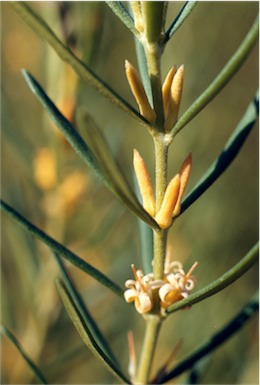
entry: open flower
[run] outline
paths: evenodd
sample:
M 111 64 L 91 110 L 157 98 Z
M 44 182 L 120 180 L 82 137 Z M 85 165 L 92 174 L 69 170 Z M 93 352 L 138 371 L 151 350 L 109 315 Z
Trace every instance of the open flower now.
M 128 302 L 134 302 L 135 307 L 138 312 L 142 314 L 150 311 L 153 307 L 153 290 L 159 288 L 163 284 L 163 280 L 154 280 L 152 273 L 146 275 L 140 270 L 136 270 L 133 264 L 131 266 L 136 280 L 130 279 L 126 281 L 125 285 L 127 289 L 124 294 L 125 300 Z
M 133 264 L 131 265 L 135 278 L 135 280 L 130 279 L 126 281 L 125 285 L 127 289 L 124 294 L 125 300 L 128 302 L 133 302 L 137 311 L 141 314 L 150 312 L 154 306 L 154 299 L 155 295 L 159 296 L 161 306 L 162 314 L 164 314 L 164 309 L 166 309 L 174 303 L 187 297 L 192 289 L 194 288 L 195 282 L 195 278 L 192 274 L 198 263 L 196 261 L 185 275 L 182 264 L 177 261 L 170 262 L 166 259 L 164 274 L 163 280 L 155 280 L 152 273 L 145 275 L 141 270 L 137 270 Z
M 164 276 L 165 283 L 159 290 L 159 296 L 161 301 L 161 305 L 163 308 L 167 308 L 174 303 L 178 301 L 187 297 L 189 293 L 194 287 L 195 283 L 195 279 L 192 274 L 198 263 L 196 261 L 190 269 L 186 275 L 180 262 L 171 262 L 166 266 L 165 277 Z

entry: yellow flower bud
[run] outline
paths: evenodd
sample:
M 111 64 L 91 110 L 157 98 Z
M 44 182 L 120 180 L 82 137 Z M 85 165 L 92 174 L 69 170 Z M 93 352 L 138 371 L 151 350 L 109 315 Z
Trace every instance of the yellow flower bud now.
M 182 65 L 177 71 L 173 78 L 171 86 L 171 90 L 168 107 L 168 112 L 167 117 L 165 123 L 165 130 L 168 131 L 172 128 L 177 121 L 178 119 L 178 113 L 179 111 L 182 94 L 183 85 L 184 71 L 184 66 Z
M 133 162 L 134 168 L 138 183 L 140 191 L 143 201 L 143 207 L 153 218 L 155 214 L 155 200 L 152 186 L 149 174 L 144 161 L 137 150 L 135 149 L 134 148 L 134 153 Z
M 164 108 L 164 114 L 166 118 L 168 113 L 168 108 L 170 99 L 171 91 L 171 87 L 173 79 L 177 71 L 177 67 L 175 66 L 173 66 L 169 71 L 166 77 L 162 87 L 162 92 Z
M 141 80 L 138 73 L 129 61 L 125 60 L 125 70 L 127 78 L 129 85 L 139 107 L 140 112 L 141 114 L 148 122 L 153 123 L 156 121 L 156 115 L 154 111 L 150 105 L 144 88 Z
M 167 228 L 171 225 L 172 221 L 172 214 L 178 199 L 180 187 L 180 176 L 178 173 L 176 176 L 172 178 L 166 189 L 162 204 L 160 209 L 155 218 L 156 221 L 162 229 L 166 229 Z
M 189 154 L 182 164 L 180 170 L 179 169 L 180 181 L 180 187 L 178 199 L 175 207 L 172 214 L 173 216 L 174 217 L 175 217 L 180 214 L 181 210 L 181 202 L 186 186 L 188 182 L 189 176 L 191 171 L 192 163 L 192 155 L 190 152 Z

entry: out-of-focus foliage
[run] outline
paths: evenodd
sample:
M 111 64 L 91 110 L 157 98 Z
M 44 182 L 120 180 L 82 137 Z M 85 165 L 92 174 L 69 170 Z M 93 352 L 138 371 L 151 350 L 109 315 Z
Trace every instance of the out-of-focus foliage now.
M 101 127 L 116 157 L 132 183 L 132 149 L 138 147 L 151 171 L 154 163 L 151 139 L 146 130 L 83 83 L 79 83 L 74 74 L 24 23 L 7 3 L 2 3 L 2 75 L 2 196 L 33 222 L 113 279 L 121 286 L 130 275 L 130 263 L 138 264 L 140 249 L 136 220 L 96 178 L 76 156 L 64 139 L 60 135 L 29 90 L 21 74 L 21 69 L 25 68 L 35 75 L 67 117 L 73 120 L 74 106 L 83 106 Z M 92 356 L 83 345 L 64 311 L 56 292 L 53 280 L 60 274 L 48 249 L 3 216 L 2 223 L 2 322 L 12 330 L 30 355 L 39 365 L 50 383 L 112 383 L 112 377 Z M 201 288 L 222 274 L 242 258 L 258 238 L 258 136 L 255 128 L 237 158 L 224 174 L 175 224 L 169 235 L 172 255 L 188 266 L 196 259 L 199 263 L 197 270 L 197 287 Z M 258 4 L 254 2 L 200 2 L 167 46 L 163 59 L 163 77 L 173 64 L 185 64 L 185 81 L 181 113 L 185 110 L 219 72 L 239 45 L 256 16 Z M 124 73 L 124 59 L 136 64 L 134 43 L 131 34 L 116 18 L 104 2 L 36 2 L 31 4 L 43 16 L 62 39 L 103 79 L 134 105 Z M 193 186 L 220 152 L 255 93 L 258 82 L 258 52 L 256 46 L 249 58 L 230 83 L 177 137 L 170 151 L 169 174 L 174 176 L 180 162 L 190 150 L 193 154 L 193 169 L 187 191 Z M 189 311 L 181 311 L 165 321 L 156 357 L 168 357 L 181 338 L 183 342 L 175 360 L 182 358 L 221 327 L 244 305 L 254 292 L 258 283 L 258 270 L 255 266 L 243 278 L 212 298 L 195 306 Z M 136 349 L 144 326 L 132 308 L 82 273 L 70 266 L 71 274 L 98 323 L 111 343 L 115 353 L 120 355 L 123 367 L 127 365 L 127 329 L 135 330 Z M 201 383 L 256 383 L 258 368 L 257 345 L 257 321 L 255 320 L 212 355 L 208 361 Z M 2 383 L 35 383 L 30 370 L 8 341 L 3 340 L 2 353 Z M 170 1 L 167 20 L 168 25 L 184 3 Z

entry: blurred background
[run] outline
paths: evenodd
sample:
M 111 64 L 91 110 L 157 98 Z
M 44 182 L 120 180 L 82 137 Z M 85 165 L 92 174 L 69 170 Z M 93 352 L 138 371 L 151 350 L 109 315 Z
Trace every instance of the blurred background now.
M 32 222 L 123 286 L 126 279 L 132 276 L 130 264 L 141 267 L 140 244 L 136 218 L 126 210 L 81 161 L 59 133 L 28 88 L 21 74 L 21 69 L 25 68 L 35 76 L 50 97 L 72 122 L 77 106 L 84 106 L 104 132 L 113 153 L 129 179 L 133 184 L 132 149 L 137 148 L 144 158 L 151 173 L 154 166 L 153 143 L 147 131 L 79 79 L 35 33 L 25 24 L 8 3 L 1 2 L 2 21 L 1 28 L 2 63 L 1 67 L 2 103 L 2 197 Z M 60 275 L 56 264 L 47 248 L 2 214 L 2 323 L 13 331 L 29 355 L 40 367 L 51 384 L 83 384 L 116 383 L 114 379 L 100 363 L 95 360 L 81 341 L 63 308 L 56 292 L 54 281 Z M 200 263 L 196 270 L 198 290 L 220 276 L 242 258 L 258 239 L 258 132 L 255 126 L 238 156 L 221 178 L 176 221 L 168 236 L 173 259 L 181 260 L 186 271 L 196 259 Z M 188 19 L 167 45 L 162 62 L 163 78 L 173 64 L 185 64 L 185 78 L 181 114 L 212 81 L 238 47 L 258 13 L 258 2 L 199 2 Z M 61 39 L 103 79 L 130 103 L 136 107 L 124 74 L 124 59 L 137 66 L 134 42 L 131 34 L 104 2 L 30 2 L 30 6 L 39 12 Z M 193 152 L 193 168 L 187 191 L 193 187 L 222 149 L 256 92 L 258 83 L 258 47 L 255 47 L 245 64 L 215 100 L 179 133 L 170 149 L 169 178 L 175 174 L 189 151 Z M 175 359 L 175 363 L 184 358 L 225 324 L 246 304 L 258 287 L 258 267 L 254 266 L 246 275 L 225 290 L 185 311 L 170 316 L 163 327 L 155 360 L 154 370 L 163 364 L 179 341 L 183 341 Z M 126 304 L 92 279 L 67 263 L 72 276 L 97 322 L 121 361 L 123 367 L 128 368 L 127 331 L 133 329 L 137 353 L 141 345 L 145 325 L 132 306 Z M 208 358 L 199 384 L 258 384 L 258 321 L 255 317 L 237 334 Z M 10 342 L 2 338 L 2 384 L 30 384 L 36 382 L 30 370 Z M 167 19 L 167 27 L 183 6 L 184 2 L 170 2 Z M 169 383 L 180 383 L 186 379 L 184 375 Z

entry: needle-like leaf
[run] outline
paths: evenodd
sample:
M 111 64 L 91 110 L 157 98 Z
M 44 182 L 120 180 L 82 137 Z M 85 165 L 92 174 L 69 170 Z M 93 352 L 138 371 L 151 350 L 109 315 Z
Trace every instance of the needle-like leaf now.
M 81 79 L 95 89 L 106 98 L 125 112 L 127 113 L 140 123 L 150 129 L 150 124 L 128 103 L 109 86 L 96 75 L 87 65 L 77 58 L 71 50 L 62 43 L 43 19 L 26 3 L 22 1 L 14 1 L 9 3 L 39 37 L 48 42 L 52 47 L 61 59 L 69 64 Z
M 165 37 L 163 42 L 164 46 L 175 33 L 183 23 L 190 14 L 198 2 L 196 1 L 186 1 L 184 5 L 181 10 L 168 29 L 165 34 Z
M 235 281 L 247 272 L 254 264 L 258 260 L 259 244 L 258 242 L 238 263 L 225 273 L 222 276 L 205 287 L 192 294 L 186 298 L 176 303 L 169 307 L 166 311 L 168 313 L 172 313 L 178 310 L 195 304 L 215 294 L 224 289 Z
M 135 28 L 133 19 L 128 12 L 124 6 L 120 1 L 106 1 L 106 3 L 111 9 L 114 13 L 125 25 L 135 36 L 138 40 L 140 38 L 139 33 Z
M 95 151 L 96 157 L 87 144 L 75 129 L 69 121 L 65 118 L 46 94 L 42 87 L 38 83 L 28 72 L 24 70 L 23 73 L 26 80 L 30 88 L 35 95 L 49 114 L 53 121 L 62 132 L 80 158 L 89 165 L 104 182 L 111 191 L 133 212 L 152 227 L 158 230 L 158 226 L 151 216 L 146 212 L 138 201 L 135 195 L 131 190 L 124 177 L 111 156 L 103 138 L 96 128 L 93 131 L 93 120 L 90 125 L 89 122 L 86 126 L 86 134 L 88 126 L 91 131 L 91 135 L 87 136 L 91 144 L 91 148 Z M 84 124 L 81 118 L 80 122 L 81 128 Z
M 248 107 L 245 113 L 227 142 L 222 152 L 209 168 L 197 184 L 188 195 L 183 202 L 181 206 L 181 214 L 198 199 L 219 177 L 228 167 L 235 158 L 242 147 L 244 143 L 252 129 L 258 117 L 259 109 L 259 97 L 258 92 Z
M 186 371 L 194 367 L 195 364 L 204 357 L 205 357 L 215 350 L 224 343 L 230 338 L 246 324 L 258 311 L 259 305 L 258 291 L 253 297 L 248 304 L 246 304 L 242 310 L 229 322 L 218 332 L 211 336 L 208 341 L 207 341 L 188 357 L 182 361 L 176 366 L 171 370 L 170 370 L 161 377 L 157 384 L 163 384 L 180 375 Z
M 56 281 L 56 286 L 59 294 L 68 314 L 72 321 L 82 340 L 90 350 L 96 358 L 104 364 L 109 371 L 124 383 L 131 384 L 129 380 L 120 370 L 115 364 L 104 352 L 97 343 L 94 338 L 90 330 L 84 321 L 78 308 L 68 290 L 66 286 L 61 279 Z
M 108 357 L 119 367 L 119 365 L 104 336 L 100 329 L 87 308 L 87 307 L 83 300 L 67 270 L 61 257 L 57 253 L 53 252 L 54 257 L 60 269 L 63 280 L 69 293 L 77 307 L 80 314 L 82 318 L 86 324 L 94 338 L 97 343 Z
M 235 74 L 247 58 L 258 39 L 259 27 L 259 21 L 257 17 L 252 26 L 250 30 L 237 50 L 225 66 L 217 76 L 210 84 L 208 88 L 201 94 L 179 119 L 175 125 L 172 130 L 172 135 L 175 136 L 186 125 L 208 104 L 224 87 L 231 79 Z
M 122 298 L 123 298 L 123 291 L 117 284 L 112 281 L 105 275 L 97 269 L 79 257 L 74 253 L 48 235 L 26 219 L 19 213 L 5 202 L 1 200 L 1 208 L 14 220 L 26 230 L 30 232 L 48 246 L 55 252 L 60 255 L 66 259 L 71 263 L 92 277 L 111 290 L 116 294 Z
M 20 343 L 12 332 L 5 327 L 1 325 L 0 326 L 0 332 L 4 335 L 10 340 L 20 353 L 26 362 L 40 382 L 42 384 L 48 384 L 48 383 L 44 376 L 38 367 L 28 355 L 25 351 Z

